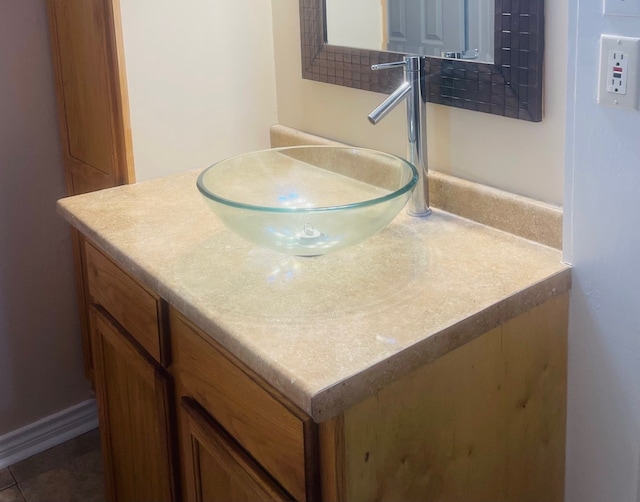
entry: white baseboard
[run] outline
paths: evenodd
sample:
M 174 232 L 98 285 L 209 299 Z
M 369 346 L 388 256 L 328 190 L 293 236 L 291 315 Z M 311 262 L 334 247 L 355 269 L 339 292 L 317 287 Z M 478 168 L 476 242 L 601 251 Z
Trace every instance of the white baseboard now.
M 98 417 L 95 399 L 90 399 L 4 435 L 0 436 L 0 469 L 11 465 L 98 427 Z

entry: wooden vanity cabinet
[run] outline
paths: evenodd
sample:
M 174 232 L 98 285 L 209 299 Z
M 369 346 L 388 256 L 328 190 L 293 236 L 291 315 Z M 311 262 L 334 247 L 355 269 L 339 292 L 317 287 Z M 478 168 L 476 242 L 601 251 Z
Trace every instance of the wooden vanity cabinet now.
M 168 370 L 160 363 L 169 356 L 161 350 L 163 329 L 161 329 L 163 301 L 137 283 L 92 244 L 84 242 L 87 285 L 91 305 L 89 312 L 90 339 L 100 423 L 107 501 L 177 501 L 174 437 L 174 424 L 172 380 Z
M 108 496 L 111 501 L 182 500 L 193 502 L 224 502 L 296 500 L 303 502 L 387 501 L 472 502 L 559 502 L 563 500 L 566 403 L 566 348 L 568 293 L 554 296 L 433 361 L 408 372 L 370 396 L 318 424 L 217 343 L 216 333 L 205 332 L 123 271 L 116 263 L 90 243 L 85 241 L 83 257 L 90 301 L 89 316 Z

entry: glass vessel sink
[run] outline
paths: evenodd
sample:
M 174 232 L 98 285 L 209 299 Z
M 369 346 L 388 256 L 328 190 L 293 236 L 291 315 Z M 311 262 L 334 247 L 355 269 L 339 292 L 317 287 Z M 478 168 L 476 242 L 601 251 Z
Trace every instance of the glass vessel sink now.
M 269 149 L 250 153 L 224 160 L 205 169 L 198 177 L 197 187 L 213 211 L 228 228 L 256 245 L 291 255 L 314 256 L 336 251 L 363 241 L 376 233 L 393 220 L 409 199 L 418 179 L 418 174 L 414 166 L 401 158 L 381 152 L 353 147 L 331 146 L 300 146 Z

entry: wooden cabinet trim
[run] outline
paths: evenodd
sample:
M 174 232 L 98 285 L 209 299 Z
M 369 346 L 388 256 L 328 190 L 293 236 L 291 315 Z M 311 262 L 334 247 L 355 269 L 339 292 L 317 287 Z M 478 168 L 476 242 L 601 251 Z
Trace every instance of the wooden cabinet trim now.
M 112 466 L 113 462 L 110 445 L 111 439 L 110 428 L 105 425 L 109 423 L 109 415 L 108 410 L 104 403 L 104 397 L 107 393 L 106 381 L 102 365 L 95 365 L 96 361 L 104 361 L 104 353 L 102 343 L 98 343 L 97 322 L 98 310 L 94 307 L 88 308 L 88 326 L 90 330 L 90 348 L 92 352 L 92 356 L 94 376 L 94 386 L 98 403 L 98 408 L 101 442 L 101 450 L 104 468 L 105 488 L 106 501 L 115 501 L 115 484 Z
M 120 184 L 136 183 L 135 173 L 132 134 L 131 128 L 127 78 L 120 6 L 120 0 L 110 0 L 111 4 L 108 14 L 109 33 L 111 37 L 110 46 L 111 48 L 109 61 L 111 66 L 110 76 L 112 75 L 116 98 L 113 104 L 113 112 L 116 131 L 115 135 L 119 138 L 118 145 L 118 156 Z
M 344 425 L 344 415 L 339 415 L 324 422 L 319 425 L 319 437 L 320 469 L 321 477 L 320 481 L 321 491 L 321 500 L 324 502 L 346 502 L 346 496 L 345 448 Z
M 82 343 L 83 361 L 85 375 L 91 383 L 91 387 L 95 389 L 94 373 L 90 331 L 88 310 L 90 301 L 88 297 L 88 290 L 86 278 L 85 250 L 84 252 L 85 240 L 81 233 L 73 227 L 71 231 L 73 255 L 75 266 L 75 270 L 81 334 Z
M 310 417 L 300 412 L 303 416 L 302 421 L 303 424 L 304 438 L 305 479 L 306 497 L 306 502 L 316 502 L 321 500 L 320 463 L 320 450 L 319 427 Z

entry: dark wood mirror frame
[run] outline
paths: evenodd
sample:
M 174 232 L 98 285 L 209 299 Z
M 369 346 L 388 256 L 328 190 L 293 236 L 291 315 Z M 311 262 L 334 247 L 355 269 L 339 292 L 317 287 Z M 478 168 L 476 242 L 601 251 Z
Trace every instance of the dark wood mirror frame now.
M 425 83 L 429 102 L 536 122 L 542 121 L 542 97 L 544 38 L 544 0 L 495 0 L 494 64 L 430 57 L 426 57 L 427 78 Z M 327 44 L 324 0 L 300 0 L 300 14 L 302 58 L 302 78 L 382 93 L 391 93 L 403 79 L 402 69 L 374 72 L 369 68 L 373 64 L 400 60 L 404 54 L 336 46 Z

